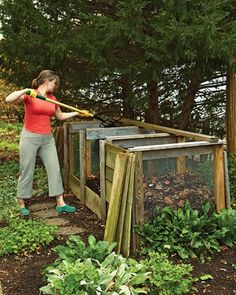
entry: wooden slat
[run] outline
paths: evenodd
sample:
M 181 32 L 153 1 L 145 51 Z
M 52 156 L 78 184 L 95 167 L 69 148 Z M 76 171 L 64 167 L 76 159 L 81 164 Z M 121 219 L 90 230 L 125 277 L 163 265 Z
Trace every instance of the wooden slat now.
M 175 158 L 183 156 L 184 157 L 190 157 L 203 154 L 211 154 L 213 150 L 213 146 L 200 146 L 198 147 L 191 147 L 176 149 L 162 150 L 150 151 L 146 151 L 142 152 L 143 161 L 144 160 L 151 160 L 167 158 Z
M 180 143 L 167 144 L 157 145 L 153 145 L 137 147 L 129 148 L 129 151 L 134 152 L 138 152 L 138 151 L 142 152 L 143 151 L 158 150 L 162 150 L 177 149 L 191 147 L 196 147 L 201 146 L 199 147 L 206 146 L 210 146 L 222 144 L 225 142 L 222 140 L 219 141 L 214 143 L 209 143 L 205 141 L 190 142 Z
M 85 188 L 85 200 L 86 200 L 85 204 L 90 210 L 96 214 L 98 218 L 102 219 L 101 208 L 101 200 L 99 196 L 89 188 L 86 185 Z M 81 183 L 79 179 L 73 175 L 69 175 L 69 183 L 71 190 L 76 197 L 80 200 L 81 194 Z
M 224 173 L 224 163 L 223 146 L 215 146 L 214 149 L 214 167 L 215 187 L 215 196 L 216 208 L 217 212 L 225 208 L 225 192 Z
M 86 138 L 89 140 L 100 139 L 104 139 L 108 136 L 126 135 L 133 134 L 139 134 L 141 133 L 141 129 L 135 126 L 128 126 L 124 127 L 117 127 L 99 128 L 94 128 L 86 129 Z
M 143 134 L 132 134 L 120 136 L 107 136 L 106 138 L 107 140 L 116 141 L 123 140 L 136 139 L 151 138 L 168 137 L 172 136 L 168 133 L 159 133 L 145 134 L 141 133 Z
M 120 253 L 121 249 L 123 233 L 123 231 L 125 220 L 126 206 L 128 194 L 128 192 L 130 184 L 130 179 L 131 165 L 132 157 L 133 156 L 129 155 L 127 163 L 125 178 L 123 190 L 122 195 L 121 203 L 118 221 L 115 238 L 115 240 L 117 243 L 117 248 L 116 246 L 117 253 Z
M 113 181 L 112 188 L 109 205 L 104 236 L 104 240 L 108 241 L 110 243 L 114 242 L 118 219 L 119 215 L 121 199 L 122 195 L 123 187 L 125 178 L 127 162 L 128 157 L 127 154 L 121 153 L 117 155 L 116 166 L 115 168 Z
M 159 137 L 152 137 L 148 138 L 145 137 L 137 139 L 128 138 L 124 139 L 115 140 L 110 137 L 107 140 L 107 142 L 111 143 L 114 145 L 121 146 L 119 147 L 126 148 L 130 148 L 140 146 L 145 146 L 154 145 L 165 144 L 176 143 L 176 136 L 166 136 L 162 137 L 158 136 Z
M 137 121 L 125 118 L 121 118 L 119 121 L 124 124 L 129 125 L 138 126 L 144 128 L 151 129 L 163 132 L 168 132 L 166 133 L 174 134 L 178 136 L 182 136 L 192 138 L 196 140 L 202 140 L 210 142 L 218 142 L 219 138 L 213 136 L 209 136 L 201 134 L 191 132 L 177 129 L 152 124 L 139 121 Z
M 69 186 L 75 196 L 80 200 L 80 195 L 81 197 L 80 190 L 80 182 L 78 178 L 71 174 L 69 174 Z
M 111 167 L 106 166 L 105 171 L 105 178 L 111 182 L 113 181 L 114 169 L 110 168 Z
M 105 180 L 105 198 L 106 202 L 110 203 L 108 202 L 110 202 L 110 198 L 112 186 L 112 182 L 111 182 L 107 180 Z
M 128 151 L 119 147 L 106 143 L 105 151 L 106 149 L 105 156 L 105 160 L 106 166 L 107 166 L 114 169 L 115 167 L 116 157 L 118 153 L 127 153 Z
M 105 141 L 101 140 L 99 142 L 99 150 L 100 168 L 100 188 L 101 206 L 101 212 L 102 218 L 105 222 L 106 218 L 106 192 L 105 175 L 106 171 L 105 170 Z
M 131 160 L 130 177 L 128 193 L 126 206 L 124 227 L 123 228 L 123 236 L 121 248 L 121 253 L 126 257 L 130 256 L 131 242 L 131 235 L 132 215 L 132 210 L 134 194 L 134 182 L 135 168 L 135 164 L 136 158 L 135 160 L 135 155 L 131 155 Z
M 89 188 L 90 187 L 85 186 L 85 204 L 90 210 L 96 214 L 99 219 L 102 219 L 101 204 L 101 198 L 93 191 Z

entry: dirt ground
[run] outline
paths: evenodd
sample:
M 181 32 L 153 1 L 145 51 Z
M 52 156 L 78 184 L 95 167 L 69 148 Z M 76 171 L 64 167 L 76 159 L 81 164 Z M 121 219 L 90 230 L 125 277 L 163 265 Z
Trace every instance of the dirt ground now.
M 49 246 L 29 255 L 16 256 L 11 255 L 0 257 L 0 279 L 4 295 L 35 295 L 39 294 L 39 288 L 45 284 L 42 274 L 42 270 L 56 259 L 56 255 L 52 250 L 52 248 L 59 244 L 64 244 L 66 240 L 67 236 L 61 236 L 61 239 L 55 241 Z M 194 268 L 193 275 L 197 276 L 205 274 L 212 275 L 213 279 L 208 280 L 204 282 L 198 282 L 193 286 L 197 289 L 190 293 L 196 295 L 203 294 L 226 295 L 232 295 L 236 294 L 236 249 L 225 249 L 219 254 L 214 256 L 212 261 L 203 264 L 197 260 L 192 260 L 191 263 Z M 80 203 L 73 195 L 68 195 L 66 198 L 67 203 L 76 206 L 79 211 L 75 214 L 62 214 L 62 217 L 66 217 L 70 221 L 70 225 L 78 226 L 84 230 L 80 235 L 86 243 L 89 235 L 92 234 L 98 239 L 103 239 L 104 225 L 89 209 L 82 205 Z M 30 201 L 30 205 L 38 204 L 51 201 L 51 199 L 47 197 L 36 197 Z

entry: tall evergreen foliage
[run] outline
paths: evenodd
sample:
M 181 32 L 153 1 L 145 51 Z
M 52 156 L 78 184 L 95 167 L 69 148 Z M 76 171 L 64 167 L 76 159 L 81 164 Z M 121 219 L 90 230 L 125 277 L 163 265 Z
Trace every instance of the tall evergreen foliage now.
M 29 80 L 43 68 L 53 68 L 63 77 L 62 88 L 75 97 L 79 94 L 81 89 L 86 89 L 85 94 L 95 100 L 102 103 L 109 101 L 112 107 L 116 106 L 131 116 L 139 115 L 148 117 L 152 120 L 171 125 L 175 124 L 185 129 L 194 117 L 194 111 L 202 112 L 197 109 L 196 98 L 204 82 L 212 80 L 216 73 L 221 75 L 234 65 L 236 46 L 236 5 L 234 0 L 183 0 L 153 1 L 147 0 L 115 1 L 57 0 L 59 1 L 3 0 L 1 6 L 0 20 L 2 24 L 1 57 L 1 64 L 10 79 L 20 85 L 26 86 Z M 219 98 L 224 103 L 224 95 Z M 217 97 L 216 103 L 220 102 Z

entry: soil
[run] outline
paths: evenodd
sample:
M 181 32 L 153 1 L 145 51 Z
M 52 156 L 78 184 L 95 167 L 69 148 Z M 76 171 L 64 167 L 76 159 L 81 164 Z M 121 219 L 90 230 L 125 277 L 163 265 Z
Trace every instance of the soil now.
M 195 174 L 189 172 L 185 172 L 187 173 L 179 174 L 168 173 L 163 176 L 154 176 L 148 179 L 144 179 L 143 187 L 144 189 L 144 200 L 145 216 L 145 220 L 149 220 L 152 219 L 153 213 L 156 207 L 161 208 L 168 206 L 176 209 L 184 206 L 187 201 L 188 201 L 193 209 L 200 209 L 204 202 L 209 201 L 214 207 L 214 195 L 211 189 Z
M 42 286 L 46 284 L 43 280 L 42 270 L 56 259 L 56 255 L 52 250 L 57 244 L 65 244 L 67 237 L 66 235 L 61 235 L 59 240 L 56 240 L 47 247 L 40 249 L 36 252 L 19 256 L 11 255 L 0 257 L 0 279 L 4 295 L 35 295 L 40 294 L 38 290 Z M 197 260 L 188 261 L 194 266 L 193 275 L 197 276 L 205 274 L 212 275 L 213 279 L 208 280 L 204 282 L 199 281 L 194 284 L 195 289 L 190 295 L 208 294 L 221 295 L 232 295 L 236 294 L 236 248 L 232 249 L 223 248 L 220 254 L 214 256 L 212 260 L 203 264 Z M 67 204 L 76 206 L 79 211 L 75 214 L 60 214 L 60 217 L 69 220 L 70 226 L 79 227 L 83 229 L 80 234 L 85 244 L 89 235 L 92 234 L 98 239 L 103 239 L 104 225 L 89 209 L 84 206 L 71 194 L 65 197 Z M 28 205 L 32 207 L 36 205 L 39 206 L 52 202 L 52 199 L 44 196 L 32 198 Z

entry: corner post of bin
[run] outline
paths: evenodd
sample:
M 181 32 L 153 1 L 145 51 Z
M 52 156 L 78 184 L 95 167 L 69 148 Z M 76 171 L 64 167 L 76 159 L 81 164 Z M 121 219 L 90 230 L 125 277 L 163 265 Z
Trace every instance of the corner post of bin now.
M 85 130 L 79 130 L 79 142 L 80 166 L 80 185 L 81 183 L 80 190 L 80 200 L 82 204 L 85 204 L 85 193 L 86 175 L 86 160 L 85 153 L 86 145 L 85 134 Z
M 105 177 L 106 177 L 105 172 L 105 157 L 106 149 L 105 151 L 106 141 L 104 140 L 100 140 L 99 143 L 99 150 L 100 168 L 100 188 L 101 206 L 101 215 L 104 222 L 106 219 L 107 212 L 106 211 L 106 200 Z
M 134 226 L 137 225 L 142 225 L 144 222 L 144 202 L 143 181 L 143 176 L 142 157 L 142 153 L 140 152 L 135 152 L 135 159 L 136 157 L 135 166 L 134 187 L 133 211 L 133 215 L 132 236 L 132 241 L 133 245 L 132 248 L 134 252 L 138 250 L 140 248 L 141 238 L 135 233 Z
M 214 159 L 214 171 L 215 191 L 215 197 L 216 211 L 218 212 L 225 208 L 225 184 L 224 165 L 224 150 L 223 143 L 219 143 L 213 147 Z
M 177 156 L 176 170 L 178 174 L 181 174 L 185 172 L 186 168 L 186 161 L 185 156 L 179 156 L 178 158 Z M 184 143 L 185 141 L 185 137 L 183 136 L 177 136 L 176 141 L 178 143 Z

